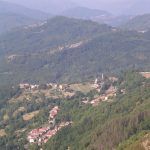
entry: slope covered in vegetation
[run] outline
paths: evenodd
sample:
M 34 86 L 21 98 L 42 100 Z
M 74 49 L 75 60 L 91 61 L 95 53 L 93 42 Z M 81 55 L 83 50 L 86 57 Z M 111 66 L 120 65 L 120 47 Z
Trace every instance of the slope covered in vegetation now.
M 145 30 L 146 31 L 150 29 L 150 14 L 143 14 L 145 15 L 140 15 L 133 18 L 128 21 L 128 22 L 121 26 L 122 28 L 130 30 L 136 30 L 140 31 Z
M 79 106 L 81 105 L 76 101 L 74 106 L 69 104 L 73 102 L 68 102 L 68 104 L 64 106 L 64 113 L 67 108 L 67 114 L 65 115 L 69 114 L 73 121 L 73 125 L 64 129 L 48 142 L 44 147 L 45 150 L 63 150 L 69 147 L 73 150 L 104 150 L 106 149 L 111 150 L 115 148 L 122 142 L 128 139 L 133 136 L 138 134 L 142 132 L 149 133 L 150 129 L 150 113 L 149 109 L 150 105 L 150 95 L 149 80 L 146 80 L 139 76 L 138 74 L 126 73 L 120 81 L 119 88 L 125 88 L 127 92 L 123 95 L 118 94 L 114 102 L 110 103 L 103 103 L 99 105 L 99 106 L 95 108 Z M 140 149 L 140 147 L 137 148 Z

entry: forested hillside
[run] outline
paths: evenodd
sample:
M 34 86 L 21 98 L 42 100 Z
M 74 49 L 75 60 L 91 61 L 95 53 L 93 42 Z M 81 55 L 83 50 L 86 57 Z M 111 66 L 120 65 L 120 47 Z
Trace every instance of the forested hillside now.
M 91 101 L 102 94 L 93 89 L 90 92 L 84 93 L 80 91 L 76 92 L 72 98 L 60 96 L 61 91 L 59 90 L 46 89 L 41 85 L 39 90 L 22 90 L 16 87 L 10 88 L 0 89 L 0 100 L 1 104 L 0 111 L 0 146 L 2 150 L 17 150 L 15 149 L 23 150 L 27 148 L 31 150 L 37 150 L 43 147 L 43 150 L 62 150 L 66 149 L 79 150 L 102 150 L 106 149 L 110 150 L 114 149 L 119 150 L 135 150 L 145 150 L 145 146 L 148 147 L 147 140 L 149 141 L 150 127 L 150 113 L 149 109 L 150 105 L 150 80 L 144 78 L 138 73 L 131 71 L 125 73 L 121 73 L 118 77 L 118 80 L 112 83 L 108 82 L 106 77 L 105 85 L 111 84 L 117 88 L 116 97 L 109 97 L 109 101 L 99 101 L 99 104 L 95 106 L 83 103 L 83 100 L 87 99 Z M 62 129 L 54 136 L 49 139 L 48 143 L 40 145 L 32 144 L 27 141 L 27 136 L 30 130 L 37 128 L 48 126 L 48 115 L 51 107 L 58 105 L 60 109 L 58 116 L 56 118 L 56 123 L 70 121 L 73 123 Z M 51 90 L 58 96 L 57 98 L 52 97 Z M 103 91 L 107 91 L 107 87 L 105 87 Z M 86 85 L 85 81 L 82 85 Z
M 1 52 L 3 51 L 6 55 L 6 53 L 10 54 L 21 53 L 19 54 L 25 53 L 29 54 L 32 52 L 34 53 L 39 52 L 50 51 L 55 48 L 56 49 L 63 46 L 70 44 L 88 40 L 100 34 L 111 31 L 111 27 L 110 27 L 106 25 L 100 25 L 97 23 L 90 21 L 85 21 L 78 19 L 71 19 L 64 17 L 56 17 L 38 24 L 33 25 L 10 32 L 9 33 L 5 35 L 0 37 L 1 46 Z
M 61 58 L 58 61 L 57 56 L 63 52 L 65 57 L 65 54 L 67 52 L 66 49 L 71 50 L 82 45 L 82 44 L 86 43 L 94 37 L 101 34 L 112 31 L 110 26 L 104 25 L 100 25 L 96 23 L 90 21 L 86 21 L 75 19 L 70 19 L 63 17 L 57 17 L 41 24 L 37 24 L 35 27 L 30 26 L 22 30 L 22 29 L 9 33 L 1 37 L 0 40 L 1 65 L 0 70 L 1 82 L 5 82 L 6 80 L 18 82 L 29 79 L 31 82 L 38 81 L 46 82 L 59 79 L 59 74 L 60 70 L 56 65 L 62 61 Z M 15 78 L 14 77 L 14 73 L 19 75 Z M 62 73 L 66 72 L 64 69 Z M 49 70 L 53 68 L 53 71 Z M 55 68 L 57 71 L 59 72 L 55 72 Z M 37 77 L 35 79 L 35 73 Z M 63 66 L 66 65 L 61 63 Z M 69 62 L 66 64 L 69 65 Z M 14 79 L 12 80 L 12 76 Z M 12 70 L 10 69 L 15 68 Z M 53 77 L 56 76 L 56 78 Z
M 56 17 L 36 26 L 32 27 L 28 27 L 24 29 L 19 29 L 0 37 L 0 78 L 3 80 L 0 80 L 1 84 L 25 82 L 37 82 L 44 83 L 53 81 L 57 82 L 61 81 L 66 82 L 82 81 L 95 76 L 100 73 L 116 73 L 122 70 L 131 68 L 146 71 L 150 69 L 150 64 L 149 60 L 150 54 L 149 49 L 150 45 L 149 32 L 145 33 L 145 34 L 134 31 L 122 31 L 118 29 L 115 29 L 106 25 L 100 25 L 91 21 L 85 21 L 77 19 L 71 19 L 63 17 Z
M 114 102 L 108 103 L 102 103 L 97 107 L 92 108 L 87 106 L 88 107 L 81 106 L 80 102 L 74 100 L 75 105 L 71 105 L 73 101 L 68 103 L 67 105 L 63 107 L 62 114 L 70 115 L 70 119 L 71 117 L 73 121 L 73 125 L 64 129 L 53 138 L 44 146 L 44 150 L 63 150 L 69 148 L 73 150 L 103 150 L 107 149 L 110 150 L 114 149 L 121 150 L 131 150 L 131 147 L 141 138 L 145 139 L 146 135 L 150 134 L 150 125 L 149 127 L 150 121 L 150 113 L 149 109 L 150 105 L 150 95 L 149 80 L 146 80 L 137 74 L 130 72 L 126 73 L 120 78 L 118 88 L 127 90 L 125 95 L 123 95 L 118 93 L 116 98 L 115 98 Z M 136 150 L 145 150 L 144 146 L 140 143 L 135 146 Z M 130 138 L 130 142 L 124 142 Z M 121 145 L 122 141 L 125 143 Z
M 121 28 L 127 29 L 130 30 L 145 31 L 149 30 L 150 28 L 150 14 L 143 14 L 145 15 L 140 15 L 135 17 L 135 18 L 130 19 L 128 22 L 121 26 Z

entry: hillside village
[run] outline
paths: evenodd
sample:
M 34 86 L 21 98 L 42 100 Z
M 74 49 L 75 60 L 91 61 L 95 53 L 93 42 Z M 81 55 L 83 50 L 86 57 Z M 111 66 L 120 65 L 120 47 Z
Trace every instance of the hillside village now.
M 93 81 L 86 83 L 80 84 L 82 83 L 76 84 L 70 84 L 72 85 L 67 84 L 63 84 L 51 83 L 40 85 L 35 84 L 23 83 L 19 84 L 20 89 L 22 89 L 27 95 L 27 93 L 31 93 L 33 94 L 41 92 L 45 94 L 45 96 L 53 97 L 57 98 L 57 96 L 60 97 L 71 98 L 79 91 L 85 93 L 89 92 L 93 90 L 93 91 L 97 92 L 97 96 L 93 97 L 95 98 L 90 100 L 89 99 L 85 97 L 81 102 L 85 105 L 89 104 L 93 106 L 97 106 L 100 102 L 103 102 L 108 101 L 106 102 L 112 101 L 112 100 L 116 95 L 117 89 L 114 85 L 114 83 L 118 81 L 118 78 L 114 77 L 110 77 L 104 76 L 102 73 L 102 75 L 98 77 Z M 60 109 L 59 106 L 55 106 L 50 110 L 48 120 L 47 119 L 48 124 L 32 130 L 27 134 L 27 139 L 29 143 L 36 143 L 39 145 L 43 145 L 41 144 L 45 143 L 53 136 L 63 128 L 73 123 L 71 122 L 62 122 L 58 124 L 56 124 L 55 117 L 56 119 L 58 113 Z M 109 82 L 108 87 L 103 91 L 104 85 L 108 82 Z
M 40 85 L 26 83 L 22 83 L 19 85 L 20 89 L 21 89 L 27 93 L 36 93 L 41 92 L 45 94 L 45 96 L 49 97 L 58 98 L 56 97 L 72 98 L 75 94 L 75 93 L 79 91 L 86 94 L 87 93 L 94 90 L 95 91 L 98 93 L 98 97 L 97 97 L 89 102 L 90 101 L 86 100 L 81 101 L 85 104 L 87 104 L 89 103 L 93 105 L 98 105 L 99 102 L 104 101 L 108 101 L 114 97 L 116 96 L 117 89 L 113 84 L 119 80 L 115 77 L 110 77 L 104 76 L 102 73 L 102 76 L 98 77 L 94 81 L 83 83 L 84 84 L 79 83 L 73 84 L 63 84 L 51 83 Z M 106 85 L 104 84 L 108 83 L 107 87 L 105 87 Z M 126 91 L 121 91 L 124 92 Z
M 74 126 L 74 121 L 63 107 L 63 103 L 76 103 L 75 101 L 77 100 L 80 107 L 85 108 L 97 109 L 101 105 L 109 103 L 112 104 L 112 102 L 116 100 L 118 94 L 125 95 L 125 97 L 127 92 L 124 86 L 120 86 L 122 82 L 120 84 L 120 79 L 114 76 L 110 76 L 103 74 L 101 74 L 94 79 L 81 83 L 64 84 L 56 83 L 39 84 L 23 83 L 19 84 L 20 93 L 16 96 L 12 97 L 8 102 L 9 107 L 9 111 L 4 111 L 2 118 L 5 126 L 10 119 L 11 122 L 15 118 L 22 118 L 19 120 L 23 125 L 20 129 L 15 132 L 16 136 L 21 136 L 23 133 L 26 140 L 25 149 L 35 144 L 39 145 L 40 148 L 49 141 L 52 137 L 54 138 L 58 135 L 60 131 L 64 131 L 62 129 L 70 125 Z M 8 134 L 4 125 L 0 130 L 0 136 L 4 137 Z M 149 78 L 150 72 L 140 72 L 141 75 L 146 78 Z M 7 128 L 9 127 L 7 124 Z
M 91 79 L 91 81 L 83 83 L 67 84 L 49 83 L 40 85 L 36 84 L 24 83 L 20 83 L 19 86 L 22 91 L 22 93 L 20 96 L 10 100 L 10 103 L 14 103 L 16 101 L 21 99 L 24 100 L 25 96 L 29 101 L 33 95 L 37 96 L 37 94 L 41 93 L 45 95 L 45 97 L 51 97 L 57 100 L 57 98 L 65 98 L 69 100 L 75 96 L 77 92 L 81 91 L 80 92 L 85 94 L 85 95 L 91 91 L 95 91 L 96 92 L 93 98 L 91 100 L 90 98 L 85 96 L 81 101 L 83 105 L 90 105 L 94 107 L 98 106 L 101 102 L 112 102 L 117 95 L 118 90 L 117 85 L 118 78 L 113 76 L 107 76 L 103 74 L 101 76 L 97 76 L 93 82 Z M 61 129 L 67 126 L 72 124 L 72 122 L 68 121 L 64 121 L 57 123 L 56 122 L 56 118 L 60 110 L 59 106 L 55 105 L 49 112 L 49 116 L 47 116 L 47 123 L 45 124 L 41 124 L 39 127 L 31 129 L 27 134 L 26 136 L 27 140 L 30 144 L 37 143 L 35 144 L 41 145 L 45 143 L 52 137 L 58 133 Z M 24 121 L 28 121 L 32 119 L 39 114 L 39 111 L 34 111 L 36 112 L 31 112 L 33 116 L 29 117 L 30 112 L 29 114 L 28 114 L 23 115 Z M 149 72 L 141 72 L 141 73 L 144 77 L 149 78 Z M 122 94 L 126 94 L 126 93 L 125 89 L 121 89 L 120 91 Z M 20 109 L 25 109 L 20 107 L 18 110 L 23 111 Z M 26 116 L 27 115 L 27 119 L 25 118 Z M 24 98 L 22 97 L 24 94 Z M 19 112 L 15 112 L 16 114 Z
M 88 99 L 90 98 L 85 96 L 82 100 L 81 100 L 84 105 L 89 104 L 93 106 L 97 106 L 99 103 L 104 102 L 111 102 L 117 94 L 118 90 L 116 84 L 118 80 L 118 78 L 113 76 L 107 76 L 102 74 L 102 75 L 98 77 L 93 81 L 83 83 L 67 84 L 50 83 L 43 85 L 32 84 L 26 83 L 22 83 L 18 86 L 22 89 L 23 93 L 18 97 L 10 100 L 10 104 L 11 103 L 25 99 L 29 101 L 31 100 L 33 96 L 39 97 L 37 100 L 40 102 L 40 95 L 43 95 L 48 98 L 52 98 L 57 100 L 58 98 L 63 99 L 63 98 L 68 99 L 69 99 L 73 98 L 76 94 L 76 92 L 80 92 L 86 94 L 90 92 L 90 91 L 94 91 L 97 93 L 92 99 Z M 150 78 L 150 73 L 148 72 L 140 72 L 141 75 L 146 78 Z M 123 95 L 126 94 L 126 90 L 125 89 L 121 89 L 119 92 L 123 94 Z M 39 113 L 35 111 L 35 115 L 36 115 Z M 32 116 L 33 118 L 34 116 L 34 115 Z
M 43 145 L 41 144 L 45 143 L 60 130 L 64 127 L 69 125 L 73 123 L 71 122 L 61 122 L 60 124 L 56 124 L 55 119 L 59 111 L 59 107 L 57 106 L 55 106 L 49 113 L 48 121 L 49 123 L 48 125 L 43 127 L 34 129 L 28 133 L 27 138 L 27 139 L 29 142 L 30 143 L 37 143 L 39 145 Z

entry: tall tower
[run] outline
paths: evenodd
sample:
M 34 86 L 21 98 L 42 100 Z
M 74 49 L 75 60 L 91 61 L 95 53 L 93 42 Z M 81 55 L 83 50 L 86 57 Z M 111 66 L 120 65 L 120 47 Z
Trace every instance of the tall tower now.
M 102 72 L 102 80 L 104 80 L 104 74 Z
M 49 125 L 50 129 L 53 129 L 55 126 L 55 121 L 56 123 L 55 118 L 51 119 L 53 118 L 49 118 Z
M 98 84 L 98 79 L 96 78 L 94 82 L 94 84 Z

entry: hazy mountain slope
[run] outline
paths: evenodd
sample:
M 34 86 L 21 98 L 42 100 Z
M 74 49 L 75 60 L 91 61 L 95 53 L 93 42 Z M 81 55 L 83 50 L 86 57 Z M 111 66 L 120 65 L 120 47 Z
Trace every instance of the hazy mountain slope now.
M 61 13 L 64 16 L 70 17 L 83 19 L 87 19 L 97 22 L 101 24 L 105 23 L 106 24 L 114 26 L 117 26 L 124 23 L 125 22 L 129 19 L 129 16 L 116 16 L 106 11 L 97 9 L 92 9 L 84 7 L 74 7 L 76 8 L 69 9 Z
M 0 21 L 1 19 L 0 26 L 0 34 L 9 31 L 14 28 L 27 25 L 32 24 L 40 21 L 38 20 L 24 16 L 23 15 L 8 13 L 0 13 Z
M 22 26 L 32 24 L 36 22 L 41 22 L 39 21 L 44 20 L 50 17 L 52 15 L 47 14 L 37 10 L 32 10 L 28 8 L 26 8 L 22 6 L 11 3 L 6 2 L 2 1 L 0 1 L 0 29 L 0 33 L 3 33 L 12 29 L 13 28 Z
M 115 31 L 111 28 L 105 25 L 101 25 L 94 23 L 90 21 L 86 21 L 75 19 L 70 19 L 62 17 L 57 17 L 50 20 L 46 23 L 42 25 L 35 27 L 16 31 L 4 36 L 0 40 L 0 47 L 1 51 L 0 68 L 1 82 L 14 82 L 29 81 L 34 82 L 41 81 L 39 82 L 62 81 L 78 81 L 87 79 L 91 76 L 95 76 L 100 73 L 105 72 L 117 72 L 126 69 L 132 68 L 136 69 L 149 70 L 150 68 L 150 63 L 149 61 L 150 53 L 149 49 L 150 45 L 150 41 L 149 36 L 135 32 L 129 32 Z
M 75 3 L 70 0 L 33 0 L 27 1 L 23 0 L 19 1 L 21 0 L 13 0 L 14 3 L 20 4 L 26 7 L 33 9 L 35 9 L 35 8 L 42 11 L 55 14 L 59 13 L 63 11 L 77 6 Z M 10 1 L 12 0 L 7 0 Z
M 35 26 L 28 26 L 22 29 L 22 28 L 19 29 L 15 31 L 13 31 L 1 37 L 1 44 L 5 44 L 5 47 L 1 52 L 12 54 L 17 53 L 25 53 L 30 54 L 31 52 L 35 53 L 38 52 L 51 51 L 51 49 L 66 45 L 70 43 L 77 42 L 90 39 L 98 34 L 103 33 L 109 31 L 111 31 L 111 27 L 110 27 L 106 25 L 100 25 L 91 21 L 85 21 L 78 19 L 69 19 L 65 17 L 55 17 L 45 22 L 38 24 L 33 25 Z M 13 46 L 13 51 L 12 49 Z
M 32 76 L 30 73 L 30 77 L 27 75 L 26 77 L 21 73 L 23 69 L 27 74 L 33 69 L 40 72 L 45 72 L 42 76 L 40 75 L 41 78 L 44 74 L 47 76 L 45 80 L 50 79 L 48 74 L 50 73 L 49 69 L 45 71 L 41 69 L 41 58 L 43 63 L 46 63 L 46 61 L 52 61 L 51 56 L 57 52 L 62 51 L 66 48 L 72 48 L 80 45 L 98 34 L 103 34 L 101 33 L 107 32 L 111 30 L 111 28 L 105 25 L 100 25 L 96 23 L 89 21 L 78 20 L 74 19 L 70 19 L 63 17 L 57 17 L 48 21 L 33 27 L 29 26 L 24 29 L 17 30 L 5 35 L 0 38 L 1 56 L 0 71 L 1 77 L 5 80 L 0 81 L 4 83 L 6 81 L 4 78 L 11 79 L 12 74 L 11 67 L 15 67 L 13 72 L 19 71 L 20 75 L 13 81 L 17 81 L 26 80 Z M 50 75 L 55 76 L 55 72 L 52 71 Z M 25 68 L 21 68 L 21 64 L 24 65 L 26 64 Z M 26 62 L 26 58 L 29 59 L 29 62 L 24 64 Z M 16 66 L 16 63 L 19 59 L 18 66 Z M 29 64 L 31 59 L 33 65 Z M 55 63 L 54 61 L 51 65 L 53 66 Z M 10 61 L 9 65 L 6 64 Z M 15 61 L 14 63 L 11 61 Z
M 42 20 L 47 18 L 52 15 L 45 13 L 38 10 L 34 10 L 27 8 L 23 6 L 8 2 L 4 1 L 0 1 L 0 13 L 4 13 L 5 15 L 5 13 L 9 13 L 21 15 L 31 18 L 38 19 Z
M 136 16 L 136 17 L 128 21 L 128 22 L 121 26 L 122 28 L 132 30 L 149 30 L 150 28 L 150 14 L 146 14 L 144 15 Z

